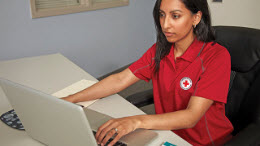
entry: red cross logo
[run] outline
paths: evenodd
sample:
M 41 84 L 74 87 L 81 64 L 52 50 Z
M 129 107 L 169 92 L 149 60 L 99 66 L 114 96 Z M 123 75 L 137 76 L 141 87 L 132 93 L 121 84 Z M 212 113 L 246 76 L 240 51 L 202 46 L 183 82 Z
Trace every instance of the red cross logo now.
M 189 83 L 186 79 L 183 83 L 183 84 L 186 88 L 189 84 Z
M 188 77 L 183 77 L 180 82 L 180 86 L 183 90 L 187 90 L 191 88 L 192 86 L 192 80 Z

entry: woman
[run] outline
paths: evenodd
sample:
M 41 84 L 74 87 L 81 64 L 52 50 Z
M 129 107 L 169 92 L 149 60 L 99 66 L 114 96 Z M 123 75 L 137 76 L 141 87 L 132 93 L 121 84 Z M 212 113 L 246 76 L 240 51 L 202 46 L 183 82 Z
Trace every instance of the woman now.
M 152 80 L 153 84 L 154 96 L 156 115 L 141 115 L 111 120 L 107 122 L 99 128 L 96 137 L 98 143 L 105 144 L 115 133 L 117 137 L 109 144 L 112 145 L 124 135 L 138 128 L 150 129 L 171 130 L 193 145 L 221 145 L 231 138 L 231 134 L 233 127 L 225 115 L 225 107 L 230 77 L 230 56 L 228 52 L 225 48 L 214 42 L 214 35 L 212 31 L 208 5 L 206 0 L 157 0 L 153 11 L 157 32 L 157 42 L 137 61 L 125 70 L 117 74 L 112 75 L 87 89 L 73 95 L 63 98 L 71 102 L 77 102 L 101 98 L 118 92 L 122 90 L 141 79 L 147 81 Z

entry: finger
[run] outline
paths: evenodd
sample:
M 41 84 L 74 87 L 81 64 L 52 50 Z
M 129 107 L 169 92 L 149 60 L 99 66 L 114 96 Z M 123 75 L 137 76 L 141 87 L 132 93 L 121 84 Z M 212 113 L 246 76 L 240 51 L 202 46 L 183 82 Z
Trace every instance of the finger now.
M 109 130 L 107 129 L 109 128 L 106 128 L 102 130 L 96 139 L 99 144 L 103 143 L 102 142 L 102 141 L 107 134 Z
M 108 145 L 109 146 L 113 146 L 123 135 L 123 134 L 118 133 L 115 137 Z
M 116 133 L 117 132 L 113 129 L 115 128 L 112 129 L 107 133 L 105 137 L 102 141 L 101 143 L 105 145 L 108 141 L 109 139 L 113 137 Z
M 108 133 L 110 130 L 111 132 L 111 128 L 112 130 L 114 126 L 113 127 L 114 124 L 113 123 L 109 125 L 103 129 L 102 130 L 98 136 L 97 138 L 97 142 L 100 143 L 101 143 L 104 138 Z
M 108 121 L 99 127 L 96 133 L 95 138 L 98 139 L 98 138 L 105 127 L 109 126 L 112 122 L 112 120 L 110 120 Z

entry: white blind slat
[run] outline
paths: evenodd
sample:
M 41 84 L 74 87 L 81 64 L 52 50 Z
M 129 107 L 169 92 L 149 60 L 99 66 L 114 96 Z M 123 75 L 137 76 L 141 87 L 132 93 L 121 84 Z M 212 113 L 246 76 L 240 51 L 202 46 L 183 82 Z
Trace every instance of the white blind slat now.
M 80 5 L 80 4 L 79 0 L 36 0 L 36 8 L 39 9 L 53 8 L 64 7 L 71 6 Z
M 93 2 L 100 3 L 105 2 L 118 1 L 120 0 L 93 0 Z

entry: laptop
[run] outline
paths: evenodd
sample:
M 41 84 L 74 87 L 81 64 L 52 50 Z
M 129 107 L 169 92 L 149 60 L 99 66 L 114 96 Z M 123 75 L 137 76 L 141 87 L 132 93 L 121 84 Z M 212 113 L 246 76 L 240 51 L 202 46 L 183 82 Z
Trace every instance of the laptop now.
M 98 112 L 87 108 L 83 108 L 79 105 L 77 105 L 41 92 L 36 90 L 5 79 L 0 78 L 0 84 L 7 98 L 17 114 L 23 125 L 27 134 L 34 139 L 44 144 L 54 146 L 97 146 L 97 144 L 93 132 L 97 131 L 98 127 L 100 126 L 108 120 L 112 118 L 107 115 Z M 155 132 L 150 130 L 138 129 L 122 137 L 119 144 L 123 144 L 129 146 L 141 146 L 148 145 L 159 135 Z

